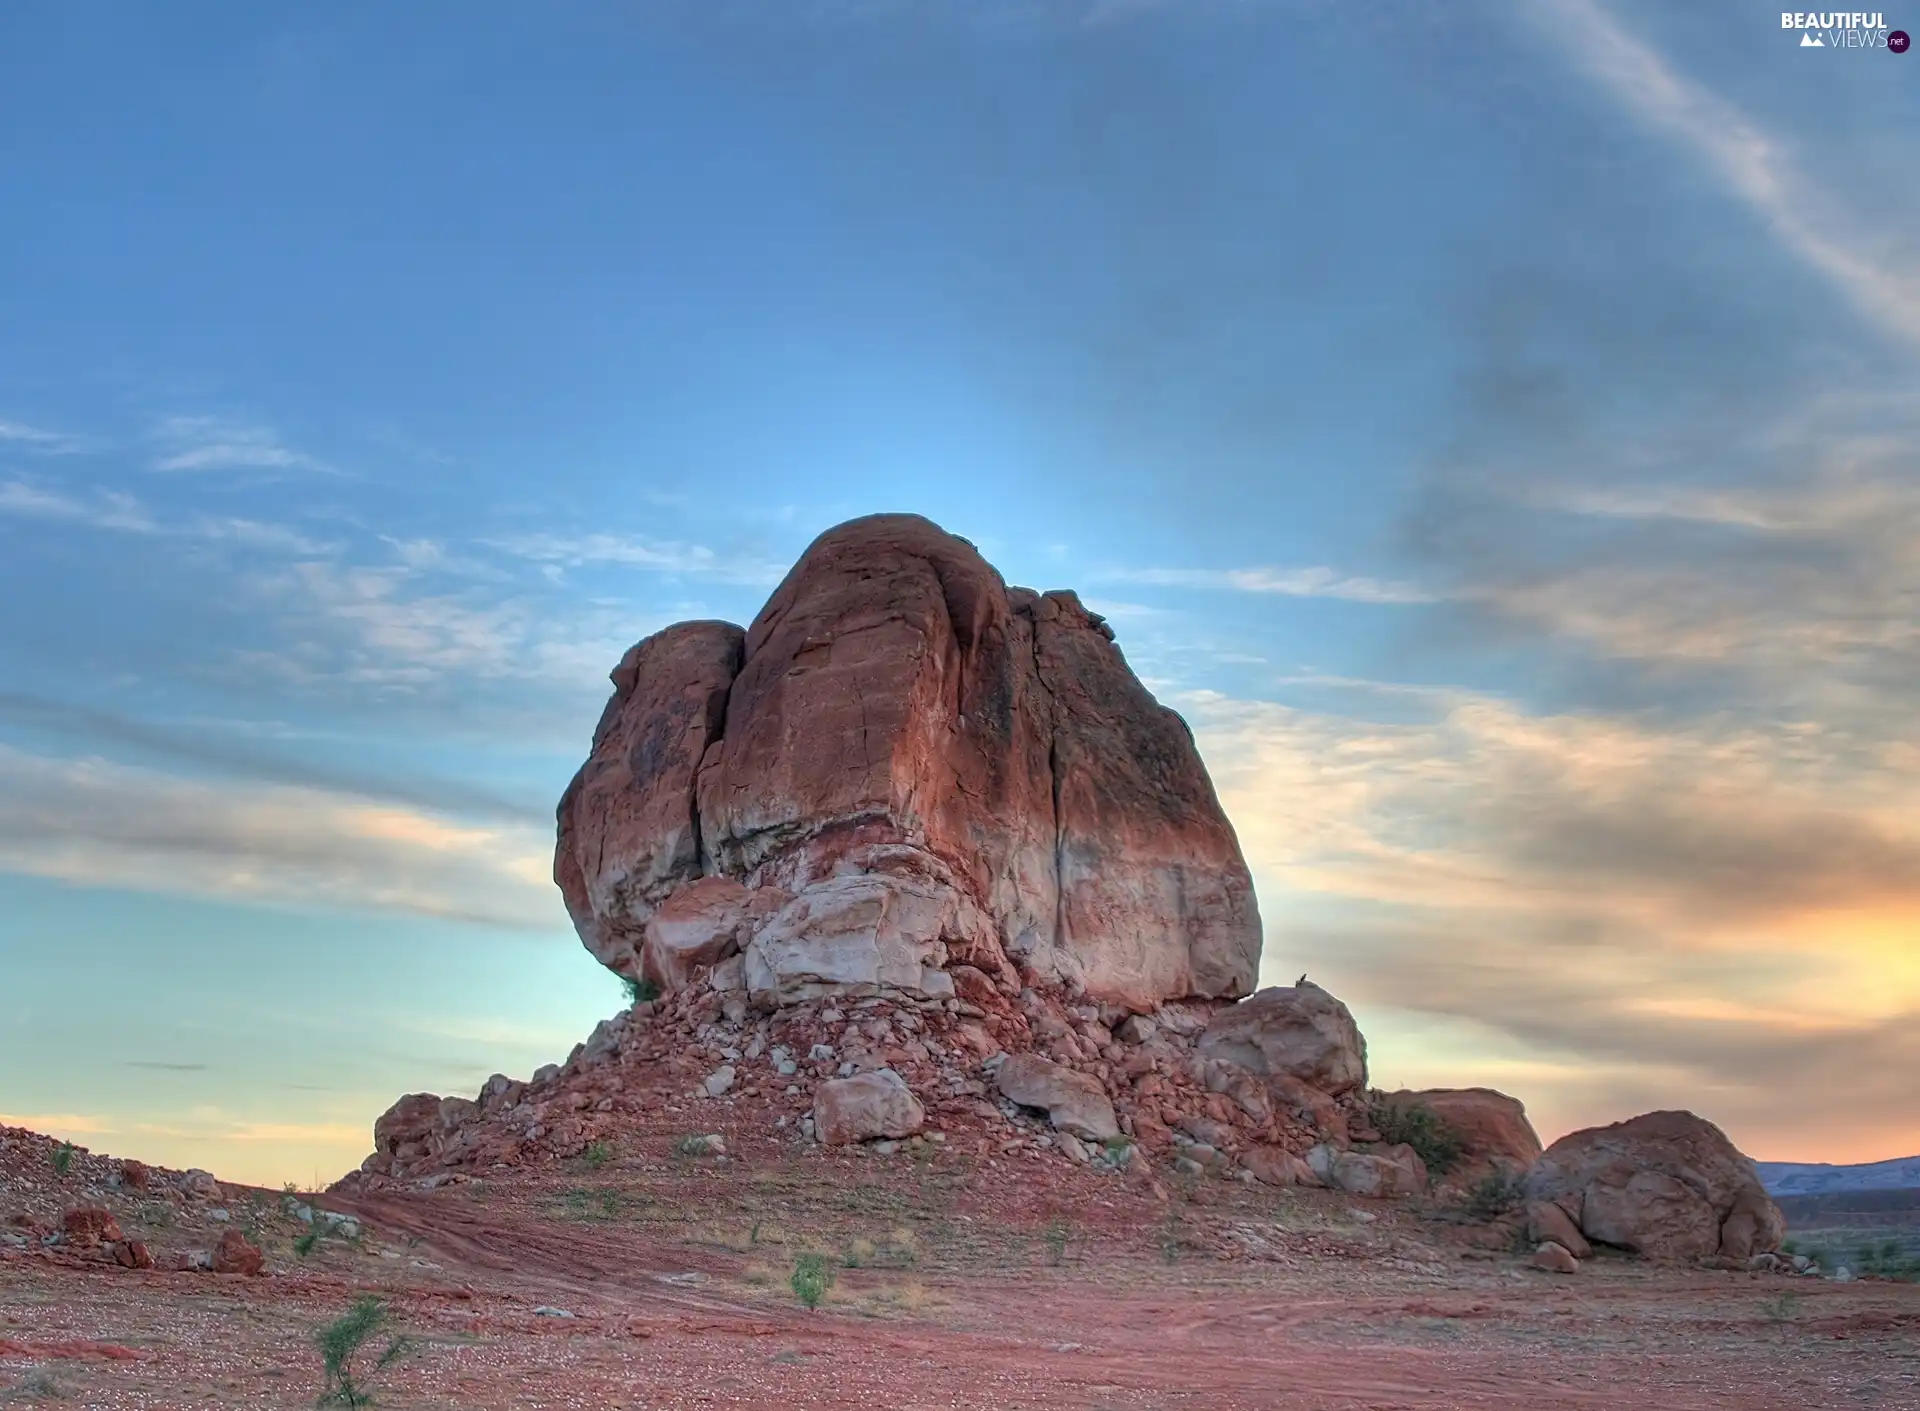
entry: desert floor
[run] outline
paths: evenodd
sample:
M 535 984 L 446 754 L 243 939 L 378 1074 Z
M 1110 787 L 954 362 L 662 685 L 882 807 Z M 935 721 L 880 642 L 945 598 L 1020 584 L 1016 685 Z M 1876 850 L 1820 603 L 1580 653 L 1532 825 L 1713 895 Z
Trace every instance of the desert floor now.
M 1871 1281 L 1840 1283 L 1734 1271 L 1657 1269 L 1625 1257 L 1597 1257 L 1572 1277 L 1533 1271 L 1505 1231 L 1434 1204 L 1365 1202 L 1320 1191 L 1275 1191 L 1212 1178 L 1174 1183 L 1167 1200 L 1131 1181 L 1052 1163 L 934 1149 L 882 1158 L 772 1146 L 723 1158 L 680 1155 L 665 1141 L 438 1189 L 313 1198 L 317 1207 L 358 1217 L 360 1234 L 299 1243 L 310 1230 L 288 1195 L 233 1186 L 201 1198 L 117 1189 L 99 1157 L 62 1176 L 17 1162 L 0 1180 L 0 1217 L 58 1223 L 58 1207 L 102 1203 L 162 1261 L 238 1227 L 267 1251 L 265 1277 L 126 1269 L 95 1255 L 17 1244 L 0 1256 L 0 1400 L 125 1408 L 313 1406 L 323 1387 L 314 1333 L 366 1293 L 382 1297 L 411 1350 L 371 1381 L 378 1405 L 395 1408 L 813 1407 L 1332 1408 L 1920 1408 L 1920 1285 Z M 818 1311 L 804 1309 L 788 1284 L 797 1256 L 825 1254 L 835 1282 Z

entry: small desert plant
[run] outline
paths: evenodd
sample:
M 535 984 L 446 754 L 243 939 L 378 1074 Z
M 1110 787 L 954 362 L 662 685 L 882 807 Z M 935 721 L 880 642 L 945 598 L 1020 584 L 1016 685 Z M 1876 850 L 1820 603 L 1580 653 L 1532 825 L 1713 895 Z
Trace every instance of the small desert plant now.
M 1178 1262 L 1183 1240 L 1174 1213 L 1170 1212 L 1160 1228 L 1158 1241 L 1163 1261 L 1170 1266 Z
M 1778 1296 L 1763 1303 L 1763 1310 L 1768 1318 L 1777 1322 L 1789 1321 L 1798 1313 L 1801 1303 L 1801 1296 L 1793 1292 L 1782 1292 Z
M 1909 1257 L 1898 1239 L 1887 1239 L 1877 1246 L 1863 1244 L 1857 1252 L 1854 1268 L 1857 1272 L 1897 1281 L 1911 1282 L 1920 1281 L 1920 1258 Z
M 657 1000 L 661 993 L 658 984 L 649 978 L 621 975 L 620 979 L 626 991 L 630 1005 Z
M 597 1140 L 589 1145 L 582 1154 L 583 1161 L 590 1168 L 597 1169 L 605 1165 L 614 1158 L 614 1149 L 611 1143 L 605 1140 Z
M 1070 1227 L 1064 1217 L 1056 1216 L 1049 1222 L 1044 1232 L 1044 1239 L 1048 1249 L 1050 1265 L 1058 1266 L 1063 1263 L 1070 1236 Z
M 295 1240 L 293 1246 L 295 1253 L 302 1258 L 308 1257 L 318 1245 L 320 1238 L 320 1232 L 316 1229 L 310 1229 Z
M 790 1280 L 790 1286 L 801 1303 L 810 1310 L 816 1309 L 823 1300 L 834 1283 L 835 1275 L 824 1255 L 809 1252 L 798 1255 Z
M 68 1392 L 45 1370 L 37 1370 L 27 1374 L 24 1378 L 0 1395 L 0 1402 L 20 1400 L 61 1400 L 66 1398 Z
M 1462 1153 L 1460 1135 L 1424 1102 L 1390 1102 L 1383 1094 L 1374 1094 L 1368 1118 L 1385 1143 L 1409 1145 L 1417 1153 L 1432 1175 L 1443 1175 L 1457 1163 Z
M 368 1342 L 387 1324 L 387 1308 L 383 1300 L 369 1295 L 359 1298 L 345 1315 L 316 1332 L 315 1340 L 323 1361 L 325 1384 L 318 1404 L 357 1407 L 372 1405 L 372 1395 L 365 1382 L 396 1363 L 412 1346 L 405 1336 L 392 1336 L 383 1352 L 365 1372 L 357 1372 L 354 1365 Z
M 1525 1199 L 1525 1178 L 1506 1172 L 1493 1172 L 1475 1183 L 1468 1193 L 1467 1212 L 1475 1219 L 1482 1222 L 1490 1222 L 1519 1207 Z
M 706 1135 L 687 1135 L 678 1139 L 673 1148 L 676 1154 L 685 1157 L 702 1157 L 710 1154 L 712 1150 L 712 1143 Z
M 51 1163 L 56 1173 L 63 1177 L 69 1173 L 77 1149 L 71 1141 L 62 1141 L 51 1154 Z

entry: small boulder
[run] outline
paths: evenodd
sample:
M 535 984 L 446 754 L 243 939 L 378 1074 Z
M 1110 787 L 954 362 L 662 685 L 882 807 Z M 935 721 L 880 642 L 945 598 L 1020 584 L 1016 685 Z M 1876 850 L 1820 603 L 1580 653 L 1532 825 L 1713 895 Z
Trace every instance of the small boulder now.
M 1047 1111 L 1052 1125 L 1082 1138 L 1102 1143 L 1120 1134 L 1110 1098 L 1097 1079 L 1032 1053 L 1010 1054 L 996 1068 L 993 1079 L 1000 1092 L 1014 1103 Z
M 154 1260 L 148 1248 L 143 1242 L 136 1240 L 121 1240 L 112 1244 L 110 1251 L 116 1263 L 123 1267 L 131 1269 L 150 1269 L 154 1267 Z
M 402 1164 L 418 1160 L 431 1153 L 441 1134 L 440 1119 L 442 1100 L 437 1094 L 416 1093 L 403 1096 L 375 1121 L 374 1142 L 376 1154 Z
M 1428 1189 L 1428 1173 L 1423 1161 L 1409 1145 L 1402 1144 L 1374 1152 L 1347 1151 L 1335 1154 L 1330 1161 L 1328 1183 L 1335 1188 L 1357 1196 L 1384 1199 L 1399 1198 L 1421 1194 Z
M 706 876 L 679 888 L 661 902 L 643 924 L 643 973 L 668 994 L 690 984 L 697 970 L 716 966 L 737 954 L 752 925 L 766 917 L 784 898 L 780 893 L 751 891 L 738 881 L 720 876 Z M 729 988 L 741 988 L 744 983 L 742 970 L 735 966 Z
M 1572 1274 L 1579 1272 L 1580 1262 L 1565 1246 L 1553 1241 L 1542 1241 L 1535 1249 L 1531 1262 L 1535 1268 L 1558 1274 Z
M 103 1243 L 122 1241 L 123 1235 L 111 1211 L 100 1208 L 82 1208 L 67 1211 L 63 1218 L 63 1226 L 67 1242 L 74 1247 L 91 1248 Z
M 1568 1250 L 1578 1259 L 1591 1257 L 1591 1246 L 1572 1218 L 1562 1206 L 1552 1201 L 1533 1201 L 1528 1203 L 1526 1211 L 1528 1238 L 1538 1243 L 1551 1242 Z
M 151 1168 L 137 1159 L 127 1159 L 122 1161 L 120 1168 L 121 1183 L 124 1188 L 135 1191 L 144 1191 L 148 1189 L 151 1178 Z
M 814 1097 L 814 1131 L 824 1145 L 847 1145 L 870 1139 L 900 1139 L 919 1133 L 925 1121 L 924 1109 L 901 1076 L 890 1068 L 822 1082 Z
M 1367 1073 L 1365 1042 L 1348 1007 L 1320 987 L 1309 982 L 1295 987 L 1270 987 L 1218 1012 L 1201 1035 L 1197 1047 L 1202 1057 L 1221 1060 L 1260 1074 L 1290 1076 L 1334 1097 L 1365 1087 Z
M 1278 1147 L 1263 1146 L 1252 1148 L 1241 1155 L 1241 1166 L 1253 1175 L 1254 1179 L 1265 1185 L 1281 1188 L 1321 1185 L 1321 1181 L 1301 1157 Z
M 264 1270 L 264 1253 L 237 1230 L 229 1229 L 222 1236 L 212 1254 L 211 1266 L 214 1272 L 227 1274 L 260 1275 Z
M 1142 1015 L 1131 1015 L 1119 1024 L 1116 1034 L 1121 1041 L 1131 1045 L 1142 1045 L 1150 1042 L 1157 1036 L 1158 1026 L 1152 1018 Z
M 723 1095 L 732 1088 L 736 1079 L 736 1070 L 731 1066 L 722 1066 L 707 1076 L 703 1083 L 703 1089 L 708 1096 L 716 1098 Z

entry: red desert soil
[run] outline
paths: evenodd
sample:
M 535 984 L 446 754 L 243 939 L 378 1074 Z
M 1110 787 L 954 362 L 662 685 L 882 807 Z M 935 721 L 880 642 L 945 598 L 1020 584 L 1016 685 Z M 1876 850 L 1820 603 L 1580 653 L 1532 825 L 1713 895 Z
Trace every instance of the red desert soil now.
M 671 1137 L 635 1137 L 586 1158 L 423 1190 L 311 1197 L 312 1208 L 357 1217 L 362 1230 L 295 1249 L 310 1227 L 287 1195 L 226 1184 L 194 1193 L 176 1173 L 154 1170 L 133 1190 L 113 1159 L 77 1152 L 61 1174 L 46 1138 L 0 1130 L 0 1312 L 0 1402 L 55 1398 L 99 1408 L 311 1407 L 322 1386 L 312 1333 L 367 1291 L 382 1296 L 418 1348 L 377 1383 L 380 1406 L 395 1408 L 831 1407 L 924 1408 L 1697 1408 L 1920 1407 L 1920 1287 L 1865 1281 L 1848 1284 L 1596 1258 L 1571 1278 L 1534 1271 L 1510 1252 L 1509 1235 L 1438 1207 L 1264 1188 L 1210 1178 L 1175 1184 L 1164 1202 L 1142 1184 L 1041 1158 L 927 1145 L 886 1158 L 751 1140 L 725 1157 L 678 1155 Z M 162 1268 L 127 1269 L 102 1252 L 46 1241 L 68 1208 L 104 1207 Z M 175 1256 L 239 1229 L 267 1252 L 264 1277 L 165 1270 Z M 837 1281 L 820 1312 L 801 1309 L 787 1283 L 801 1249 L 830 1253 Z

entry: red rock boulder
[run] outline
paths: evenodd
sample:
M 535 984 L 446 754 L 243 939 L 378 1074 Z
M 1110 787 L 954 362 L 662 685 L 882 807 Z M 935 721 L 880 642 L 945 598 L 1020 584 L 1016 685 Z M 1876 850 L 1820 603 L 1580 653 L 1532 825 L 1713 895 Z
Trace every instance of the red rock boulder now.
M 442 1098 L 433 1094 L 417 1093 L 404 1096 L 375 1121 L 374 1133 L 375 1158 L 390 1168 L 415 1162 L 429 1155 L 437 1148 L 442 1132 L 441 1116 Z
M 111 1212 L 102 1208 L 80 1208 L 66 1211 L 63 1218 L 63 1231 L 68 1244 L 77 1248 L 92 1248 L 104 1243 L 118 1242 L 124 1238 L 122 1232 Z
M 1293 987 L 1273 987 L 1259 991 L 1249 999 L 1221 1010 L 1210 1022 L 1197 1043 L 1202 1057 L 1233 1065 L 1254 1073 L 1295 1080 L 1333 1098 L 1366 1086 L 1366 1043 L 1348 1007 L 1316 984 L 1309 982 Z M 1287 1101 L 1297 1100 L 1290 1088 Z
M 813 1098 L 815 1131 L 819 1141 L 826 1146 L 846 1145 L 871 1139 L 904 1138 L 919 1132 L 924 1124 L 924 1110 L 903 1079 L 891 1069 L 882 1069 L 822 1083 Z
M 1460 1157 L 1448 1177 L 1461 1184 L 1494 1173 L 1521 1176 L 1542 1154 L 1542 1145 L 1519 1100 L 1488 1088 L 1456 1089 L 1402 1090 L 1382 1095 L 1378 1101 L 1389 1106 L 1422 1106 L 1430 1110 L 1460 1143 Z
M 1529 1200 L 1553 1202 L 1567 1213 L 1590 1242 L 1620 1247 L 1658 1260 L 1683 1261 L 1718 1256 L 1742 1259 L 1777 1248 L 1785 1232 L 1785 1220 L 1762 1186 L 1752 1161 L 1740 1153 L 1716 1126 L 1688 1112 L 1663 1111 L 1567 1135 L 1547 1149 L 1526 1177 Z
M 221 1237 L 212 1254 L 211 1268 L 217 1273 L 257 1276 L 264 1272 L 264 1253 L 238 1231 L 229 1229 Z

